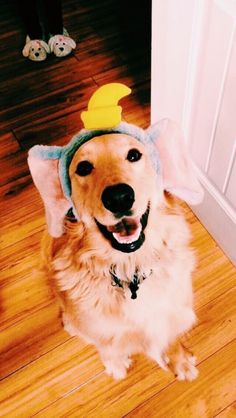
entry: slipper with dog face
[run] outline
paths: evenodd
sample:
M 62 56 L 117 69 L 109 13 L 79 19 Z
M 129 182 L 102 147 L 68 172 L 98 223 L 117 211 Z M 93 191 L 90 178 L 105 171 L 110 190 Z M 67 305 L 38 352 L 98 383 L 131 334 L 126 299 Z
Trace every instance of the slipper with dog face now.
M 45 41 L 41 40 L 31 40 L 28 35 L 26 38 L 26 43 L 22 51 L 23 56 L 28 58 L 33 61 L 42 61 L 46 60 L 47 56 L 50 52 L 50 49 L 48 45 Z
M 70 37 L 66 29 L 63 29 L 63 36 L 62 34 L 58 34 L 50 37 L 48 43 L 50 50 L 55 56 L 60 58 L 64 57 L 68 55 L 72 52 L 72 50 L 76 48 L 76 44 L 74 40 Z

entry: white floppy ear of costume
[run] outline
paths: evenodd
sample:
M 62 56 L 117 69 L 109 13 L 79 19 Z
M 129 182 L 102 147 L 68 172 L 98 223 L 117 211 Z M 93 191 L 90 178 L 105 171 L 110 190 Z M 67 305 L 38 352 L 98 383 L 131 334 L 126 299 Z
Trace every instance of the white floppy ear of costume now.
M 151 126 L 148 130 L 152 137 L 157 148 L 161 163 L 164 189 L 174 195 L 184 200 L 189 204 L 194 205 L 199 204 L 203 200 L 204 192 L 196 176 L 192 162 L 184 138 L 183 133 L 178 124 L 171 120 L 167 119 L 164 119 Z
M 28 163 L 34 183 L 40 194 L 44 203 L 48 230 L 51 236 L 55 237 L 59 237 L 64 233 L 63 224 L 64 218 L 71 205 L 71 204 L 64 196 L 60 182 L 58 168 L 59 160 L 49 159 L 45 160 L 31 155 L 29 151 Z

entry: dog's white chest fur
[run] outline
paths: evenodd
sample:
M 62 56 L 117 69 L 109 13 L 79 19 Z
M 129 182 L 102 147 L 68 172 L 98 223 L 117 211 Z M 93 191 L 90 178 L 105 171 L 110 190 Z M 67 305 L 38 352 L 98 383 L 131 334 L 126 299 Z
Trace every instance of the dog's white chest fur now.
M 112 340 L 123 341 L 129 353 L 140 351 L 153 340 L 158 340 L 158 353 L 151 355 L 157 359 L 168 344 L 191 327 L 195 321 L 195 316 L 192 306 L 191 272 L 193 265 L 192 253 L 186 249 L 186 254 L 177 255 L 173 253 L 171 260 L 157 263 L 152 272 L 139 286 L 136 299 L 131 299 L 131 293 L 129 287 L 120 288 L 112 285 L 112 276 L 95 280 L 87 286 L 81 277 L 80 272 L 74 273 L 74 281 L 78 283 L 70 293 L 72 317 L 65 319 L 66 323 L 73 323 L 77 331 L 73 333 L 80 333 L 87 341 L 96 345 L 105 344 Z M 67 272 L 60 272 L 65 282 Z M 129 340 L 133 341 L 129 345 Z
M 161 271 L 157 269 L 153 274 L 142 283 L 137 293 L 137 299 L 133 300 L 129 297 L 128 290 L 126 293 L 126 300 L 124 306 L 124 314 L 127 321 L 129 320 L 138 327 L 144 331 L 142 332 L 150 338 L 155 334 L 164 346 L 169 343 L 170 339 L 186 331 L 193 323 L 195 319 L 191 303 L 191 284 L 188 277 L 182 275 L 178 278 L 178 273 L 174 276 L 168 276 L 164 278 L 158 275 Z
M 139 264 L 139 272 L 147 278 L 140 283 L 136 299 L 131 299 L 130 289 L 124 285 L 124 289 L 114 286 L 108 265 L 106 270 L 102 270 L 101 265 L 91 264 L 92 270 L 88 271 L 88 263 L 76 270 L 65 269 L 61 259 L 55 260 L 54 264 L 57 268 L 56 278 L 60 284 L 60 288 L 68 294 L 68 299 L 65 309 L 67 318 L 64 322 L 70 322 L 88 341 L 93 342 L 96 346 L 114 338 L 125 338 L 135 333 L 139 333 L 143 341 L 152 339 L 154 334 L 159 341 L 160 347 L 164 348 L 173 340 L 191 327 L 195 320 L 192 304 L 192 294 L 191 275 L 194 265 L 194 256 L 185 244 L 189 237 L 188 229 L 181 217 L 168 216 L 168 224 L 161 221 L 155 228 L 147 231 L 148 238 L 143 247 L 143 254 L 136 258 L 132 266 L 133 257 L 129 259 L 130 266 L 123 262 L 122 255 L 113 260 L 117 267 L 117 275 L 120 280 L 131 280 L 135 270 L 135 263 Z M 149 246 L 149 240 L 156 243 L 158 251 L 147 251 L 145 246 Z M 152 230 L 159 230 L 159 240 L 153 236 Z M 169 244 L 160 244 L 161 237 L 166 240 Z

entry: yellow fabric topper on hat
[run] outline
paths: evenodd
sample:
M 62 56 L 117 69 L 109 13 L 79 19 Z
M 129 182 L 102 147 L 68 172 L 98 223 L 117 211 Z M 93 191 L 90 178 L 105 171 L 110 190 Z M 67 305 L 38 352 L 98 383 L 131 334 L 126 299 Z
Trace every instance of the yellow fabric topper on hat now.
M 105 85 L 104 85 L 97 89 L 90 99 L 88 105 L 88 110 L 81 113 L 81 118 L 84 124 L 85 129 L 101 129 L 112 128 L 118 125 L 121 121 L 121 114 L 122 110 L 121 106 L 118 106 L 118 101 L 131 93 L 131 89 L 123 84 L 119 83 L 110 83 Z

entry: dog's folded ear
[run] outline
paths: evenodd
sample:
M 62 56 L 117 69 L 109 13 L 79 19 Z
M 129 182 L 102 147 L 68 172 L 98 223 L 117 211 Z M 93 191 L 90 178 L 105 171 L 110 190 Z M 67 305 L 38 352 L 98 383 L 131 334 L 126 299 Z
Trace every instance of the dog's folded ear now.
M 47 223 L 49 233 L 54 237 L 60 237 L 63 233 L 63 222 L 65 215 L 71 206 L 71 204 L 64 196 L 59 177 L 59 171 L 58 169 L 59 159 L 43 159 L 36 156 L 30 151 L 29 153 L 28 162 L 30 170 L 34 183 L 40 194 L 44 203 Z
M 202 201 L 204 193 L 202 188 L 196 176 L 192 162 L 184 139 L 183 133 L 178 125 L 174 122 L 167 119 L 163 119 L 147 129 L 148 134 L 154 142 L 157 148 L 161 163 L 164 189 L 174 195 L 184 200 L 188 203 L 193 205 L 198 204 Z
M 50 48 L 50 52 L 53 52 L 56 41 L 55 36 L 54 36 L 50 38 L 48 42 L 49 48 Z
M 24 57 L 28 57 L 29 56 L 30 44 L 31 43 L 27 42 L 23 49 L 22 53 Z
M 72 38 L 65 36 L 64 39 L 65 37 L 66 44 L 67 44 L 73 49 L 77 48 L 76 47 L 76 44 L 74 40 Z
M 50 49 L 49 46 L 45 41 L 41 40 L 40 43 L 41 46 L 45 49 L 48 54 L 50 53 Z

